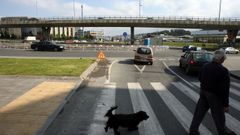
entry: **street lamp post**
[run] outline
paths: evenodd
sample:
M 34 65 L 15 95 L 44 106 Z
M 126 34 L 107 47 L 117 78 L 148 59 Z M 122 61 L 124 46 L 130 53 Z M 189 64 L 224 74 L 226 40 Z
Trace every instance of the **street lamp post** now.
M 75 19 L 75 0 L 73 0 L 73 13 Z
M 142 4 L 141 6 L 141 0 L 139 0 L 139 17 L 141 17 L 141 8 Z
M 38 17 L 38 1 L 36 0 L 36 17 Z
M 83 21 L 83 5 L 81 5 L 81 17 Z M 84 27 L 82 27 L 82 34 L 84 38 Z
M 218 17 L 220 21 L 221 13 L 221 8 L 222 0 L 220 0 L 219 5 L 219 16 Z

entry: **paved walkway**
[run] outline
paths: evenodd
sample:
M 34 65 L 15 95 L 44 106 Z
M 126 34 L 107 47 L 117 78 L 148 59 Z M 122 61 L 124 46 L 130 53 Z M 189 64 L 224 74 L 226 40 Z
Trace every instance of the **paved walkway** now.
M 0 119 L 1 123 L 0 126 L 0 130 L 1 134 L 6 135 L 31 135 L 34 133 L 36 133 L 47 120 L 50 115 L 55 111 L 64 99 L 73 88 L 74 88 L 75 84 L 74 82 L 50 82 L 46 81 L 41 83 L 24 94 L 1 108 L 0 109 Z

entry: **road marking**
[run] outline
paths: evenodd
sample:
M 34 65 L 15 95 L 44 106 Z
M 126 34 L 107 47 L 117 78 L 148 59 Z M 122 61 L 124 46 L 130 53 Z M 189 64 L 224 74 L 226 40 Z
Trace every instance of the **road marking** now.
M 175 72 L 169 68 L 165 62 L 162 62 L 167 69 L 179 78 L 190 86 L 193 87 L 195 86 L 193 85 L 189 82 L 183 78 Z
M 240 88 L 240 84 L 235 82 L 230 83 L 236 87 Z
M 190 131 L 189 130 L 193 115 L 187 109 L 181 102 L 176 99 L 174 95 L 169 92 L 166 87 L 159 82 L 152 82 L 151 84 L 155 90 L 156 90 L 158 94 L 163 100 L 167 105 L 169 108 L 173 113 L 184 128 L 186 131 Z M 206 127 L 201 124 L 200 126 L 200 130 L 201 134 L 207 135 L 211 135 L 212 134 Z
M 141 70 L 135 63 L 134 65 L 138 70 L 140 73 L 144 73 L 143 72 L 145 69 L 146 65 L 143 66 Z
M 231 106 L 238 110 L 238 111 L 240 111 L 240 102 L 238 102 L 237 100 L 234 99 L 233 98 L 229 97 L 229 104 Z M 195 82 L 193 84 L 200 88 L 200 83 L 199 82 Z M 234 92 L 237 92 L 237 91 L 235 91 L 232 88 L 230 88 L 230 92 L 234 93 Z M 234 91 L 234 92 L 233 92 Z
M 184 85 L 180 82 L 176 83 L 173 82 L 172 84 L 177 88 L 183 92 L 183 93 L 189 97 L 190 97 L 196 104 L 199 98 L 199 94 L 192 90 L 188 87 Z M 239 129 L 240 122 L 236 119 L 227 113 L 225 113 L 226 119 L 226 123 L 227 127 L 231 129 L 233 131 L 239 134 L 240 134 L 240 127 Z
M 109 77 L 111 77 L 110 73 L 111 75 L 111 71 L 113 64 L 114 64 L 118 61 L 116 60 L 114 60 L 111 64 L 108 70 L 108 77 L 105 83 L 110 83 L 111 82 L 111 78 Z
M 160 124 L 157 119 L 156 115 L 155 115 L 153 110 L 152 109 L 150 104 L 147 99 L 147 98 L 144 93 L 139 83 L 128 83 L 128 86 L 130 94 L 133 107 L 135 113 L 136 112 L 141 110 L 144 111 L 149 115 L 149 119 L 140 123 L 139 128 L 139 134 L 142 135 L 165 135 L 162 128 L 161 128 Z
M 113 130 L 109 130 L 106 134 L 104 129 L 105 125 L 105 122 L 108 120 L 104 116 L 109 109 L 113 106 L 115 105 L 115 98 L 116 84 L 114 83 L 110 83 L 105 85 L 105 89 L 103 89 L 100 97 L 98 101 L 97 100 L 97 105 L 94 116 L 93 120 L 90 126 L 89 131 L 88 130 L 89 135 L 99 135 L 104 134 L 108 135 L 113 134 Z

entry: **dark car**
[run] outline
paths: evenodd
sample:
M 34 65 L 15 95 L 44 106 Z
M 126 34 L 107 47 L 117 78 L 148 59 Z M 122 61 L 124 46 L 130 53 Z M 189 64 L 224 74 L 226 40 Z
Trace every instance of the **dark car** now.
M 31 49 L 35 50 L 36 51 L 63 51 L 65 49 L 63 45 L 59 45 L 54 42 L 48 41 L 39 41 L 41 42 L 32 43 L 31 45 Z
M 190 45 L 186 45 L 182 47 L 182 52 L 191 51 L 197 51 L 197 47 Z
M 179 66 L 180 68 L 184 68 L 186 73 L 187 74 L 188 74 L 195 71 L 196 72 L 200 71 L 201 68 L 205 63 L 210 62 L 212 61 L 213 55 L 212 53 L 205 51 L 188 51 L 183 55 L 182 55 L 179 61 Z

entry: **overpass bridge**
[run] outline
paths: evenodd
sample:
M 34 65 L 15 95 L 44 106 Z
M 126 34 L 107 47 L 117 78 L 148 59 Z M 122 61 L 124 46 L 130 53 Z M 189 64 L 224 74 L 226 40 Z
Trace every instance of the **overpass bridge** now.
M 50 27 L 129 27 L 131 30 L 131 40 L 133 44 L 134 36 L 134 27 L 141 27 L 148 28 L 146 27 L 167 28 L 181 28 L 202 29 L 225 30 L 229 31 L 228 32 L 228 38 L 229 42 L 234 41 L 238 32 L 240 28 L 240 18 L 203 18 L 181 17 L 93 17 L 75 18 L 71 17 L 65 18 L 38 18 L 16 19 L 10 19 L 13 18 L 18 18 L 16 17 L 5 17 L 1 19 L 0 24 L 0 28 L 7 28 L 30 27 L 38 27 L 42 28 L 44 32 L 50 34 Z

